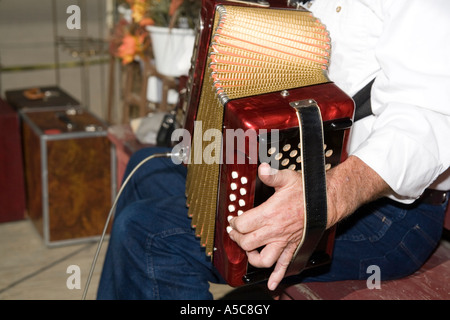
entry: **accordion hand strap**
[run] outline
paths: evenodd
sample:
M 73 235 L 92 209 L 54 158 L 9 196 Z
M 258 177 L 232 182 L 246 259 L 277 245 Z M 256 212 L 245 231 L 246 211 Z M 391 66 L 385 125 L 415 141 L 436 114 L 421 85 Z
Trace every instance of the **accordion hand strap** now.
M 312 99 L 295 102 L 290 104 L 296 111 L 299 122 L 301 152 L 302 160 L 302 171 L 304 206 L 304 226 L 303 237 L 286 272 L 286 276 L 297 274 L 301 272 L 306 266 L 324 232 L 327 224 L 327 205 L 326 188 L 325 165 L 323 126 L 320 110 L 316 102 Z

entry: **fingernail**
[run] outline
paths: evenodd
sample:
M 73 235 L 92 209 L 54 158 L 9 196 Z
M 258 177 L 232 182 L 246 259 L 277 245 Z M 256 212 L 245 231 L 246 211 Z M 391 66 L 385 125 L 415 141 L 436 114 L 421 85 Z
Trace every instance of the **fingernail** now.
M 261 174 L 268 175 L 272 174 L 271 173 L 271 167 L 267 165 L 268 166 L 261 166 L 260 169 Z
M 270 165 L 266 164 L 268 165 L 262 166 L 260 168 L 260 173 L 263 175 L 273 175 L 277 173 L 277 170 L 275 169 L 270 167 Z
M 228 227 L 226 229 L 227 233 L 229 233 L 234 229 L 230 226 L 226 226 Z
M 270 291 L 274 291 L 276 288 L 276 284 L 274 283 L 270 283 L 269 282 L 268 287 Z

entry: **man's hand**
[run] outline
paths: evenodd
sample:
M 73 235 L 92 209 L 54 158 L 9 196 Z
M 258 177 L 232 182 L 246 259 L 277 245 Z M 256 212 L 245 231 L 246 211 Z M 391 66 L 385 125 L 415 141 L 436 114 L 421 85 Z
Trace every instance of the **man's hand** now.
M 269 164 L 261 164 L 259 168 L 259 176 L 262 182 L 275 188 L 275 193 L 265 202 L 259 206 L 247 211 L 241 215 L 230 219 L 229 235 L 241 248 L 247 252 L 249 263 L 256 267 L 271 267 L 276 263 L 275 268 L 268 281 L 268 288 L 273 291 L 282 280 L 295 251 L 302 238 L 304 225 L 303 188 L 300 174 L 290 170 L 284 170 L 278 171 L 270 168 Z M 327 228 L 331 226 L 352 213 L 363 204 L 374 200 L 391 192 L 390 187 L 384 182 L 380 176 L 357 157 L 351 156 L 340 164 L 327 172 L 327 193 L 328 219 Z M 260 252 L 255 249 L 265 246 Z
M 268 288 L 273 291 L 283 278 L 295 251 L 302 238 L 303 230 L 303 204 L 301 175 L 295 171 L 285 170 L 280 171 L 273 169 L 267 164 L 260 164 L 258 175 L 263 183 L 274 188 L 275 192 L 268 200 L 259 206 L 247 211 L 243 214 L 230 220 L 229 236 L 247 253 L 249 263 L 258 268 L 267 268 L 272 266 L 276 263 L 275 268 L 268 281 Z M 255 249 L 265 246 L 260 252 Z

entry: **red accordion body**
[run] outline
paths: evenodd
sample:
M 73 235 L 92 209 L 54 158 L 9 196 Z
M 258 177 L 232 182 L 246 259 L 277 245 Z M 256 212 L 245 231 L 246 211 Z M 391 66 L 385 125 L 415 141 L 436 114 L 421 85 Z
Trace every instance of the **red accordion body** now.
M 324 134 L 326 150 L 330 156 L 325 159 L 329 168 L 336 165 L 347 157 L 344 143 L 347 139 L 349 124 L 348 120 L 353 117 L 353 101 L 344 93 L 332 83 L 328 83 L 299 89 L 288 90 L 289 96 L 285 98 L 279 92 L 271 93 L 260 96 L 231 101 L 226 105 L 224 119 L 224 127 L 231 129 L 253 129 L 258 132 L 262 129 L 268 130 L 279 129 L 280 150 L 287 145 L 298 145 L 298 120 L 288 102 L 309 99 L 314 99 L 319 106 L 324 123 Z M 234 213 L 229 211 L 229 206 L 237 203 L 236 210 L 247 210 L 266 199 L 263 187 L 258 188 L 257 168 L 258 164 L 230 164 L 224 159 L 221 169 L 219 185 L 218 206 L 216 218 L 215 250 L 213 260 L 216 267 L 230 284 L 236 286 L 244 284 L 243 278 L 248 272 L 246 255 L 228 235 L 225 229 L 228 225 L 227 216 Z M 316 251 L 316 260 L 312 256 L 308 267 L 329 262 L 331 255 L 334 235 L 332 231 L 325 235 L 323 241 Z M 286 169 L 295 162 L 296 156 L 290 157 L 291 149 L 285 151 L 283 156 L 280 160 L 280 169 Z M 249 150 L 243 150 L 235 149 L 235 159 L 244 154 L 248 156 Z M 238 198 L 232 202 L 229 194 L 235 194 L 237 190 Z M 290 160 L 286 165 L 282 165 L 283 159 Z M 240 207 L 239 200 L 243 200 L 246 204 Z M 232 173 L 237 171 L 238 177 L 234 178 Z M 243 184 L 240 179 L 242 176 L 247 183 Z M 232 190 L 232 183 L 236 183 L 236 189 Z M 228 143 L 224 134 L 224 146 Z M 244 144 L 247 148 L 250 143 Z M 239 191 L 244 188 L 244 192 Z M 245 192 L 245 196 L 240 194 Z

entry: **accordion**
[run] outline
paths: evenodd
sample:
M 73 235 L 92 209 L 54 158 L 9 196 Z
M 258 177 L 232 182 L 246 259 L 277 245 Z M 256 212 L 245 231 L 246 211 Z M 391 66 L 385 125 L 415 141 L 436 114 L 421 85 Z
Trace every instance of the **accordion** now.
M 304 237 L 286 274 L 297 274 L 306 269 L 330 262 L 334 237 L 334 229 L 326 229 L 326 200 L 325 171 L 346 159 L 346 144 L 354 113 L 354 101 L 327 78 L 327 72 L 330 49 L 330 40 L 326 27 L 308 11 L 299 6 L 280 1 L 264 2 L 203 0 L 202 8 L 183 108 L 185 115 L 184 126 L 191 139 L 183 139 L 183 147 L 187 155 L 185 162 L 188 169 L 186 190 L 188 213 L 192 220 L 192 225 L 206 254 L 230 286 L 238 286 L 263 280 L 270 274 L 270 270 L 254 268 L 248 263 L 245 252 L 226 233 L 228 215 L 239 215 L 267 200 L 273 192 L 271 188 L 262 184 L 257 175 L 258 164 L 267 161 L 273 168 L 299 171 L 311 187 L 309 203 L 312 209 L 305 213 Z

